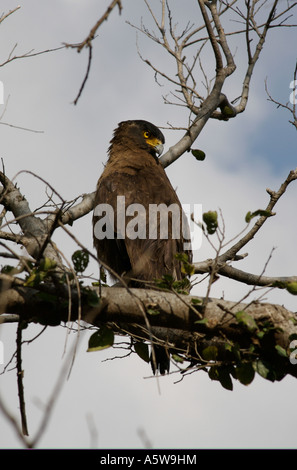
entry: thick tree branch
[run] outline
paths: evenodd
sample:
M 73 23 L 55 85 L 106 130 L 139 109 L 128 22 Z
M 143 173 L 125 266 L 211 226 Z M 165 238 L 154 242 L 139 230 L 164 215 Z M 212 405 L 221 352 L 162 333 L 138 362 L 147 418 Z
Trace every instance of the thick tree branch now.
M 61 266 L 61 259 L 48 238 L 51 231 L 51 228 L 32 212 L 28 202 L 15 185 L 0 171 L 0 181 L 3 185 L 3 189 L 1 195 L 1 201 L 7 210 L 12 212 L 22 231 L 24 236 L 22 238 L 21 242 L 28 252 L 32 257 L 38 259 L 42 251 L 45 256 L 53 260 L 57 263 L 57 266 Z
M 203 359 L 204 351 L 211 346 L 216 348 L 216 363 L 223 364 L 234 363 L 235 359 L 225 345 L 237 344 L 244 357 L 248 354 L 248 344 L 258 341 L 258 352 L 253 354 L 254 361 L 259 356 L 277 362 L 281 360 L 281 370 L 283 375 L 290 374 L 297 377 L 297 370 L 289 361 L 291 335 L 297 334 L 295 315 L 281 306 L 255 302 L 247 304 L 216 299 L 209 299 L 201 317 L 202 298 L 146 289 L 127 289 L 119 287 L 102 287 L 100 300 L 98 306 L 90 305 L 86 294 L 82 293 L 81 303 L 82 309 L 82 319 L 89 324 L 100 327 L 106 325 L 120 335 L 130 335 L 137 341 L 150 341 L 164 345 L 173 353 L 183 354 L 187 360 L 210 366 L 208 357 Z M 16 286 L 0 294 L 1 312 L 19 314 L 23 321 L 53 325 L 68 321 L 68 307 L 59 299 L 48 301 L 34 289 Z M 252 321 L 252 328 L 240 326 L 237 315 L 243 311 Z M 74 288 L 72 292 L 71 307 L 72 320 L 77 319 L 77 293 Z M 260 333 L 268 329 L 270 332 L 262 344 Z M 286 352 L 286 357 L 278 358 L 277 347 Z
M 216 274 L 224 276 L 236 281 L 249 285 L 263 287 L 275 287 L 284 288 L 289 283 L 297 283 L 297 276 L 267 276 L 260 274 L 253 274 L 233 267 L 233 266 L 217 261 L 215 270 Z M 194 263 L 195 273 L 198 274 L 209 273 L 213 265 L 213 260 L 207 261 Z

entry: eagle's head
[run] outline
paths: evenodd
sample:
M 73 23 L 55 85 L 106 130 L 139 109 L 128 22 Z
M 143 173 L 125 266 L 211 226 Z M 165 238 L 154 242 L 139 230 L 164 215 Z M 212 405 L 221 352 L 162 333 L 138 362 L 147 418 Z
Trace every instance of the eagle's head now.
M 135 147 L 143 149 L 147 151 L 154 156 L 159 156 L 163 151 L 163 146 L 165 142 L 164 134 L 159 130 L 156 126 L 149 122 L 144 120 L 127 120 L 119 123 L 118 128 L 114 132 L 114 136 L 110 144 L 117 143 L 115 142 L 120 138 L 122 143 L 124 140 L 129 141 L 134 143 Z

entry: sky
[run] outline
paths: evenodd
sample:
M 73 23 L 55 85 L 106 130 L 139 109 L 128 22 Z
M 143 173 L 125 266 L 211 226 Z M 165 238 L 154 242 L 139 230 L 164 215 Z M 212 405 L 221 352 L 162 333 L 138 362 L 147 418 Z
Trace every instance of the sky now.
M 188 114 L 181 107 L 164 104 L 162 97 L 171 90 L 163 78 L 157 85 L 152 70 L 140 59 L 139 54 L 174 74 L 174 64 L 161 48 L 138 32 L 129 24 L 153 26 L 144 1 L 123 0 L 122 15 L 115 9 L 100 29 L 93 45 L 93 59 L 89 78 L 77 105 L 73 104 L 85 74 L 88 54 L 69 48 L 13 61 L 0 69 L 0 79 L 4 86 L 4 104 L 0 104 L 0 116 L 5 111 L 0 124 L 1 153 L 7 177 L 14 178 L 33 210 L 47 200 L 45 184 L 23 170 L 29 170 L 47 181 L 68 201 L 94 190 L 107 158 L 107 150 L 113 131 L 121 120 L 145 119 L 162 128 L 172 124 L 182 128 L 188 123 Z M 90 331 L 81 331 L 73 366 L 58 395 L 46 429 L 38 444 L 38 448 L 145 448 L 147 441 L 155 448 L 296 448 L 296 380 L 288 377 L 275 384 L 258 377 L 247 387 L 235 382 L 233 392 L 225 390 L 202 371 L 182 378 L 176 373 L 158 379 L 151 377 L 150 367 L 135 355 L 120 359 L 112 359 L 124 352 L 110 349 L 96 353 L 86 353 Z M 268 101 L 265 91 L 265 79 L 271 96 L 282 102 L 288 102 L 296 60 L 296 31 L 293 27 L 271 30 L 253 77 L 248 105 L 244 113 L 227 122 L 209 121 L 194 146 L 206 152 L 206 160 L 198 163 L 189 152 L 165 170 L 182 202 L 202 204 L 204 210 L 221 210 L 226 228 L 226 240 L 233 238 L 245 227 L 244 218 L 246 213 L 266 206 L 268 199 L 266 188 L 277 190 L 291 169 L 296 167 L 296 131 L 288 121 L 292 116 Z M 0 64 L 7 60 L 10 53 L 20 55 L 59 47 L 65 43 L 78 43 L 84 39 L 110 2 L 68 0 L 20 1 L 2 0 L 0 15 L 19 5 L 19 9 L 1 24 Z M 78 335 L 60 327 L 51 327 L 23 349 L 24 382 L 29 432 L 34 437 L 63 366 Z M 246 249 L 250 255 L 235 266 L 253 273 L 260 273 L 274 250 L 266 269 L 267 276 L 296 275 L 296 184 L 292 185 L 277 205 L 276 212 Z M 247 57 L 242 39 L 237 37 L 231 41 L 237 68 L 223 90 L 231 100 L 239 96 Z M 171 0 L 174 22 L 181 31 L 190 22 L 200 21 L 198 7 L 195 0 L 180 2 Z M 19 419 L 15 369 L 11 368 L 0 379 L 0 392 L 9 410 Z M 236 301 L 247 293 L 247 286 L 220 278 L 213 287 L 210 295 Z M 22 448 L 22 444 L 8 422 L 0 415 L 0 448 Z M 85 246 L 92 250 L 91 213 L 73 225 L 73 232 Z M 0 338 L 4 346 L 4 363 L 8 362 L 15 349 L 15 325 L 0 326 Z M 296 311 L 296 299 L 285 291 L 275 290 L 264 295 L 266 300 Z M 69 260 L 77 246 L 66 235 L 56 232 L 55 239 Z M 215 254 L 205 240 L 200 249 L 194 253 L 194 261 L 201 261 Z M 183 135 L 180 131 L 163 129 L 166 150 Z M 41 331 L 41 325 L 30 325 L 24 332 L 24 339 L 31 339 Z M 204 66 L 210 77 L 214 74 L 212 56 L 204 54 Z M 206 283 L 195 286 L 195 294 L 204 295 Z M 160 1 L 152 0 L 151 5 L 159 15 Z M 96 277 L 96 266 L 91 263 L 88 273 Z M 226 19 L 224 29 L 235 28 L 234 23 Z

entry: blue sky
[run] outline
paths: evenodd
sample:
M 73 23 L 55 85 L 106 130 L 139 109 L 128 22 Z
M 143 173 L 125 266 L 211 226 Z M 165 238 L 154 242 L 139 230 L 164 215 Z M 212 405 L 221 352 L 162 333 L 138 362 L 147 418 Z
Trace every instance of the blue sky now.
M 9 99 L 3 121 L 42 132 L 27 132 L 0 124 L 1 152 L 7 175 L 11 178 L 21 170 L 30 170 L 46 179 L 68 200 L 86 192 L 93 191 L 106 159 L 106 153 L 112 133 L 118 122 L 127 119 L 145 119 L 164 127 L 168 121 L 177 126 L 184 126 L 189 116 L 179 108 L 163 104 L 162 97 L 169 89 L 167 85 L 160 87 L 155 83 L 152 71 L 137 56 L 136 31 L 125 22 L 151 24 L 143 1 L 123 0 L 123 11 L 121 17 L 116 10 L 102 27 L 94 44 L 91 73 L 82 96 L 76 107 L 72 103 L 77 94 L 86 70 L 87 54 L 68 49 L 27 59 L 17 60 L 0 70 L 0 80 L 4 82 L 5 100 Z M 58 398 L 48 427 L 39 447 L 89 447 L 91 439 L 88 424 L 91 418 L 98 431 L 98 447 L 144 447 L 138 431 L 143 430 L 155 448 L 166 447 L 296 447 L 295 423 L 297 416 L 290 397 L 296 394 L 296 381 L 288 377 L 279 383 L 269 383 L 258 377 L 248 388 L 236 383 L 232 394 L 202 373 L 194 374 L 177 383 L 179 376 L 174 374 L 156 381 L 146 364 L 136 357 L 103 362 L 115 354 L 110 350 L 99 353 L 86 353 L 89 331 L 80 335 L 80 345 L 71 375 Z M 227 238 L 236 235 L 244 226 L 246 211 L 261 208 L 268 202 L 266 188 L 278 189 L 290 170 L 296 167 L 296 130 L 287 122 L 290 116 L 267 101 L 263 82 L 268 77 L 269 90 L 275 98 L 285 102 L 289 99 L 289 87 L 296 61 L 296 52 L 292 46 L 296 41 L 296 31 L 292 28 L 272 31 L 256 69 L 246 112 L 230 122 L 209 121 L 194 146 L 206 151 L 206 161 L 198 162 L 188 153 L 168 168 L 167 173 L 183 203 L 202 203 L 204 210 L 220 208 L 224 216 Z M 18 2 L 22 7 L 1 25 L 0 63 L 4 61 L 17 42 L 16 53 L 21 54 L 34 49 L 38 51 L 59 46 L 64 42 L 79 42 L 86 36 L 109 2 L 83 1 L 55 0 L 39 2 L 28 0 Z M 249 256 L 237 266 L 253 273 L 261 272 L 272 248 L 276 248 L 266 274 L 296 275 L 296 186 L 292 185 L 277 206 L 277 216 L 270 220 L 248 248 Z M 64 347 L 67 333 L 65 328 L 49 328 L 38 340 L 24 348 L 25 389 L 28 405 L 29 430 L 34 434 L 42 415 L 42 406 L 49 398 L 64 360 Z M 238 67 L 224 89 L 231 100 L 238 96 L 243 78 L 246 52 L 240 37 L 232 42 Z M 46 199 L 44 184 L 25 172 L 16 177 L 18 184 L 34 209 Z M 11 411 L 18 417 L 15 371 L 0 376 L 0 391 Z M 211 295 L 238 301 L 247 291 L 246 286 L 222 279 L 214 285 Z M 139 35 L 138 42 L 144 57 L 173 71 L 173 65 L 156 45 Z M 181 26 L 196 20 L 198 8 L 195 1 L 188 0 L 182 4 L 172 1 L 178 15 L 176 20 Z M 74 224 L 73 232 L 88 248 L 92 249 L 91 214 Z M 0 448 L 21 447 L 14 432 L 0 414 Z M 4 344 L 6 361 L 15 349 L 15 326 L 0 327 L 0 339 Z M 284 291 L 274 291 L 266 295 L 268 301 L 282 304 L 296 312 L 296 299 Z M 55 239 L 69 259 L 76 247 L 65 234 L 57 233 Z M 166 139 L 165 150 L 182 136 L 179 131 L 163 130 Z M 204 243 L 194 259 L 201 260 L 214 255 L 211 247 Z M 41 328 L 33 325 L 26 330 L 26 338 L 32 338 Z M 14 6 L 11 0 L 2 0 L 1 11 L 7 11 Z M 212 60 L 205 57 L 205 67 L 212 73 Z M 206 286 L 195 287 L 195 293 L 203 295 Z M 77 336 L 70 334 L 67 349 Z M 159 1 L 152 0 L 151 5 L 159 9 Z M 89 273 L 96 273 L 96 266 L 91 265 Z

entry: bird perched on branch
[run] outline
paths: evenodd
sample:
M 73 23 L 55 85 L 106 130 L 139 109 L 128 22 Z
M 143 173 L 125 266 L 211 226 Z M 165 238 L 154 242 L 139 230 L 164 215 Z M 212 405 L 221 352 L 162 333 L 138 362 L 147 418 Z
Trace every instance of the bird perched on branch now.
M 129 285 L 135 287 L 154 287 L 155 279 L 160 279 L 167 274 L 179 281 L 186 277 L 177 254 L 186 253 L 190 263 L 192 258 L 189 229 L 181 204 L 158 158 L 162 151 L 165 140 L 161 131 L 155 125 L 143 120 L 131 120 L 119 123 L 110 143 L 109 158 L 102 174 L 98 181 L 95 199 L 93 222 L 94 245 L 97 251 L 98 259 L 110 268 L 110 272 L 122 276 Z M 156 361 L 151 361 L 154 374 L 157 368 L 162 375 L 169 370 L 169 357 L 164 348 L 154 347 Z

